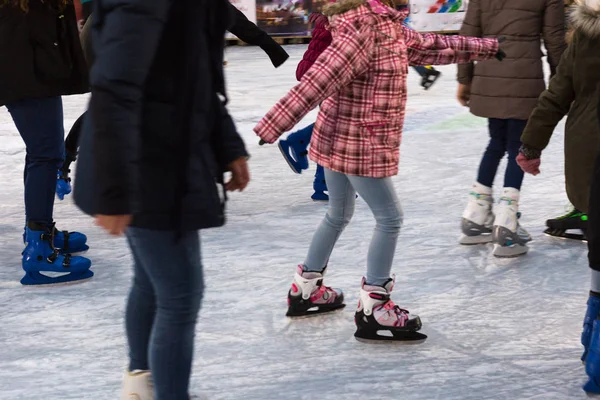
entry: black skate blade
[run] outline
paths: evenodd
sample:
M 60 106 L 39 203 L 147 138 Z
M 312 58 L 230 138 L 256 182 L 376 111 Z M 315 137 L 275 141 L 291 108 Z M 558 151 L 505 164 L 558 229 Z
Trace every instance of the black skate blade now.
M 386 335 L 382 335 L 377 332 L 363 332 L 357 331 L 354 335 L 357 341 L 370 344 L 389 344 L 412 345 L 424 343 L 427 338 L 427 335 L 416 331 L 408 330 L 392 331 L 392 336 Z M 391 331 L 381 330 L 388 333 Z
M 579 234 L 569 233 L 565 231 L 561 230 L 551 229 L 549 228 L 544 231 L 544 234 L 550 237 L 561 239 L 567 239 L 581 241 L 587 243 L 587 239 L 584 234 Z
M 295 319 L 307 318 L 323 314 L 328 313 L 339 311 L 343 309 L 347 304 L 339 304 L 337 305 L 327 305 L 327 307 L 320 306 L 320 307 L 316 306 L 305 311 L 297 311 L 289 309 L 288 310 L 285 316 Z

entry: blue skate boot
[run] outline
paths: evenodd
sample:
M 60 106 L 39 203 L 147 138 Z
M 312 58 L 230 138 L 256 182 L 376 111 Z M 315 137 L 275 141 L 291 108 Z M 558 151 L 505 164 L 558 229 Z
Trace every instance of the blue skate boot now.
M 590 394 L 600 394 L 600 325 L 597 319 L 593 321 L 593 328 L 592 332 L 586 360 L 586 372 L 589 378 L 588 382 L 583 386 L 583 390 Z
M 55 230 L 54 226 L 45 226 L 33 222 L 29 222 L 26 231 L 26 246 L 23 252 L 22 265 L 26 275 L 21 279 L 21 284 L 26 285 L 45 285 L 60 284 L 78 281 L 91 278 L 93 276 L 93 272 L 89 270 L 92 262 L 88 259 L 80 256 L 62 255 L 59 250 L 54 247 L 54 234 Z M 63 274 L 58 276 L 48 276 L 43 273 L 48 272 Z
M 597 319 L 600 314 L 600 297 L 592 293 L 591 292 L 587 302 L 587 309 L 583 324 L 583 329 L 581 337 L 581 343 L 584 347 L 584 351 L 581 359 L 585 364 L 592 334 L 594 321 Z
M 87 237 L 85 234 L 78 232 L 60 231 L 54 228 L 54 247 L 59 250 L 61 254 L 71 254 L 71 255 L 84 253 L 89 250 L 89 246 L 87 244 Z M 26 234 L 27 230 L 25 228 L 23 235 L 23 240 L 26 244 Z
M 291 134 L 284 140 L 279 141 L 278 146 L 284 158 L 290 167 L 295 173 L 300 174 L 304 170 L 308 169 L 308 153 L 307 149 L 310 143 L 314 126 L 314 123 L 308 126 Z
M 70 194 L 72 191 L 71 179 L 69 175 L 71 171 L 70 168 L 71 163 L 76 160 L 76 154 L 74 155 L 67 151 L 63 165 L 58 171 L 57 175 L 56 192 L 58 198 L 62 201 L 66 195 Z
M 324 192 L 328 191 L 327 187 L 324 172 L 324 168 L 318 164 L 313 183 L 314 194 L 311 197 L 313 201 L 328 201 L 329 199 L 328 195 Z

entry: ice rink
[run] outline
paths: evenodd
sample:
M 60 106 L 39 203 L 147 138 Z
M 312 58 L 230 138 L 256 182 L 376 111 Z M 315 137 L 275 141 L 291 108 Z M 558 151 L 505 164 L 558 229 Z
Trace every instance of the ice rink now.
M 326 205 L 311 202 L 314 167 L 300 176 L 293 174 L 275 146 L 259 147 L 251 129 L 261 117 L 295 82 L 295 68 L 306 46 L 290 46 L 291 59 L 276 71 L 259 48 L 239 47 L 227 49 L 229 106 L 252 156 L 250 163 L 253 181 L 246 192 L 232 195 L 228 207 L 228 226 L 201 233 L 207 290 L 198 326 L 191 394 L 205 394 L 210 400 L 325 400 L 388 399 L 401 400 L 584 399 L 585 370 L 579 359 L 582 350 L 579 340 L 589 281 L 586 245 L 543 236 L 544 220 L 563 213 L 566 202 L 563 171 L 563 123 L 542 158 L 541 176 L 525 178 L 521 203 L 522 223 L 534 238 L 528 255 L 517 259 L 494 259 L 490 246 L 462 247 L 458 245 L 460 218 L 487 139 L 486 121 L 471 115 L 456 102 L 455 66 L 441 68 L 443 76 L 429 92 L 422 91 L 417 73 L 409 74 L 409 97 L 400 160 L 400 173 L 394 180 L 404 208 L 405 224 L 399 240 L 394 269 L 398 280 L 393 298 L 397 304 L 421 316 L 428 341 L 414 346 L 362 344 L 354 339 L 353 315 L 374 221 L 365 204 L 359 198 L 355 216 L 332 256 L 326 284 L 344 289 L 348 306 L 339 314 L 292 321 L 286 318 L 286 294 L 296 265 L 302 262 L 313 231 L 325 213 Z M 0 244 L 3 249 L 0 273 L 0 400 L 116 400 L 127 359 L 123 322 L 124 305 L 132 274 L 125 240 L 110 238 L 73 206 L 71 197 L 56 204 L 55 215 L 59 229 L 79 230 L 87 234 L 95 278 L 79 285 L 36 288 L 20 286 L 23 221 L 22 174 L 25 148 L 6 110 L 0 108 Z M 87 96 L 65 97 L 65 125 L 67 130 L 86 107 Z M 299 127 L 314 121 L 314 111 Z M 502 186 L 501 174 L 496 181 L 496 194 Z

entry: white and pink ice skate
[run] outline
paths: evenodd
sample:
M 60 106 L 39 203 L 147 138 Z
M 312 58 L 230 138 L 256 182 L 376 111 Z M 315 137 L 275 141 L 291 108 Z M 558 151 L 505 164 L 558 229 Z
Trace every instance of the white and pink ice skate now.
M 399 342 L 415 344 L 424 342 L 427 336 L 418 332 L 422 326 L 419 316 L 410 316 L 408 311 L 397 306 L 390 298 L 395 279 L 391 278 L 382 286 L 366 285 L 366 281 L 363 277 L 358 308 L 355 314 L 355 321 L 357 328 L 354 337 L 361 342 Z M 386 335 L 379 332 L 386 332 Z
M 320 273 L 304 271 L 303 266 L 299 265 L 288 295 L 288 310 L 285 316 L 292 317 L 300 317 L 314 315 L 338 310 L 345 307 L 343 294 L 341 290 L 328 287 L 323 285 L 323 279 L 325 270 Z

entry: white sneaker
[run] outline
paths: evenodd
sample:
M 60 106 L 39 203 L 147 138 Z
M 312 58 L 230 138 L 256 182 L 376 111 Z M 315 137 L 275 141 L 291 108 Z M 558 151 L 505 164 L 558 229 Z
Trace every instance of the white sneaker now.
M 154 400 L 154 395 L 152 377 L 150 371 L 135 371 L 131 372 L 127 371 L 124 376 L 121 396 L 120 400 Z
M 498 257 L 515 257 L 527 253 L 528 248 L 525 244 L 531 240 L 531 236 L 519 223 L 518 205 L 520 194 L 519 190 L 512 188 L 504 188 L 496 210 L 496 216 L 494 222 L 493 235 L 493 239 L 495 246 L 493 254 Z
M 462 217 L 461 228 L 463 235 L 458 243 L 465 245 L 471 245 L 475 244 L 488 243 L 492 241 L 492 232 L 494 217 L 492 210 L 493 204 L 492 189 L 477 182 L 473 185 L 469 196 L 469 200 Z

